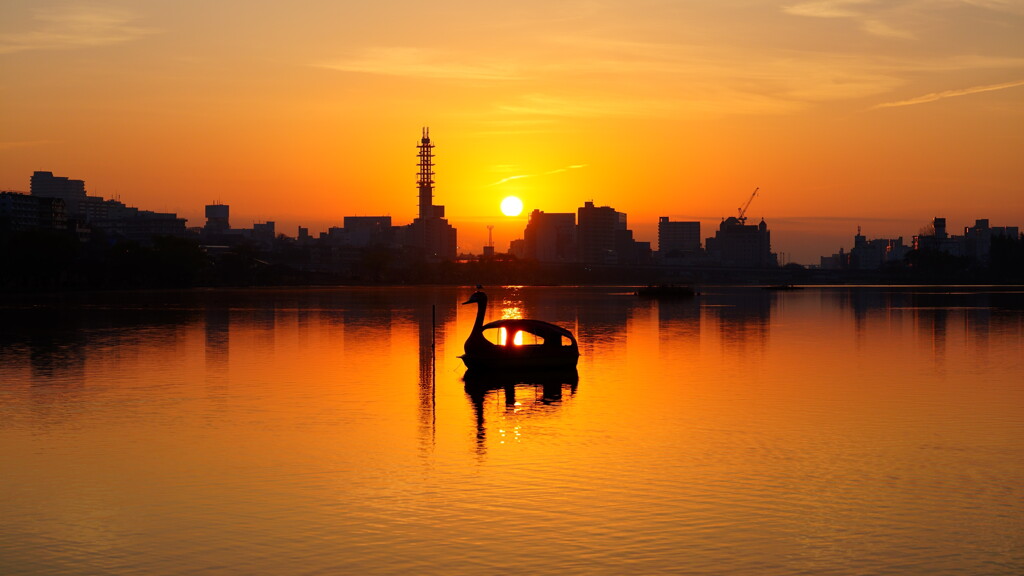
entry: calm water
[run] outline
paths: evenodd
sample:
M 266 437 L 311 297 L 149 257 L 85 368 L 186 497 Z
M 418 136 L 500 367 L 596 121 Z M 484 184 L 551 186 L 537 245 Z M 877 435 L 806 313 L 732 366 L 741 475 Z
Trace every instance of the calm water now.
M 499 378 L 466 386 L 458 353 L 474 319 L 468 289 L 395 288 L 288 291 L 218 291 L 58 298 L 0 304 L 0 574 L 1022 574 L 1024 566 L 1024 292 L 1014 289 L 812 288 L 787 292 L 708 288 L 692 302 L 647 302 L 616 288 L 492 288 L 488 319 L 523 315 L 557 322 L 574 330 L 582 347 L 578 375 L 523 382 Z

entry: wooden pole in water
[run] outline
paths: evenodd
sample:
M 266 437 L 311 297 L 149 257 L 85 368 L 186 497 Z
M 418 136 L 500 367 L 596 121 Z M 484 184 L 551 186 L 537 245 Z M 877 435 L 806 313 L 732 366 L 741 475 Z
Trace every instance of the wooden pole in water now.
M 432 437 L 436 442 L 436 304 L 432 304 L 432 332 L 431 355 L 431 408 L 432 430 Z

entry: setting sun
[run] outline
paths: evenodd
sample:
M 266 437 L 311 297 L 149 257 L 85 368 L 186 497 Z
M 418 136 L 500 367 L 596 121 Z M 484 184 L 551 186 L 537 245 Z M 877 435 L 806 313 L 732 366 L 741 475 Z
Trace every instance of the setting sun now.
M 502 213 L 507 216 L 513 217 L 521 214 L 523 210 L 523 203 L 517 196 L 508 196 L 502 200 L 500 208 Z

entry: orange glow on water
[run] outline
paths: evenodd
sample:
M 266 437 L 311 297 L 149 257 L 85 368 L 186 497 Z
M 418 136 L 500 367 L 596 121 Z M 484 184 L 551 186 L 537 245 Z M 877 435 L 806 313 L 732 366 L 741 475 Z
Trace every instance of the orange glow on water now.
M 501 319 L 519 319 L 523 318 L 523 312 L 521 307 L 506 301 L 501 313 Z
M 645 572 L 667 572 L 687 561 L 706 573 L 757 573 L 765 564 L 792 572 L 824 572 L 853 558 L 852 572 L 872 572 L 882 561 L 918 573 L 941 572 L 953 563 L 965 573 L 984 573 L 993 561 L 1015 566 L 1018 496 L 1023 396 L 1016 368 L 1024 340 L 1020 309 L 980 306 L 882 290 L 815 289 L 775 295 L 753 287 L 727 294 L 710 291 L 688 302 L 644 302 L 605 290 L 560 288 L 524 289 L 508 295 L 529 316 L 573 328 L 583 349 L 576 380 L 497 380 L 490 386 L 467 388 L 458 355 L 475 319 L 462 291 L 375 289 L 190 293 L 167 314 L 165 294 L 112 324 L 107 314 L 81 314 L 50 340 L 10 330 L 16 344 L 0 346 L 0 376 L 6 394 L 0 444 L 18 464 L 0 476 L 7 503 L 4 560 L 58 574 L 125 539 L 175 573 L 209 572 L 237 559 L 234 550 L 274 549 L 282 560 L 260 555 L 244 568 L 287 573 L 298 555 L 315 572 L 353 565 L 360 571 L 412 572 L 425 565 L 451 567 L 454 574 L 507 570 L 508 550 L 558 542 L 523 571 L 559 575 L 588 565 L 601 572 L 609 549 L 643 553 Z M 113 574 L 137 574 L 140 564 L 110 558 Z M 496 537 L 465 540 L 465 526 L 487 526 Z M 38 555 L 38 533 L 54 536 L 45 544 L 57 554 Z M 849 549 L 878 551 L 862 559 L 844 553 Z M 358 546 L 319 546 L 331 538 Z M 465 566 L 474 553 L 491 563 Z M 432 302 L 438 301 L 436 352 Z M 628 558 L 614 568 L 637 572 Z M 212 537 L 225 544 L 210 551 Z

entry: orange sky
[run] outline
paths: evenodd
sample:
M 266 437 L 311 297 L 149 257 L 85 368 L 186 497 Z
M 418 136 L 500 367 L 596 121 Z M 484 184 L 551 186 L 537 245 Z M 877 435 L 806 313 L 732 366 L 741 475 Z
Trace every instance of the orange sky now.
M 410 222 L 416 211 L 416 147 L 421 126 L 429 125 L 436 145 L 437 198 L 458 230 L 461 250 L 479 252 L 491 223 L 499 250 L 520 235 L 525 222 L 500 215 L 500 199 L 519 194 L 529 210 L 573 211 L 587 199 L 626 212 L 639 239 L 654 241 L 658 216 L 702 220 L 704 237 L 760 187 L 748 215 L 769 222 L 774 250 L 805 264 L 850 243 L 859 223 L 868 237 L 910 236 L 936 216 L 945 216 L 952 231 L 987 217 L 995 225 L 1024 225 L 1024 3 L 1007 0 L 737 0 L 690 2 L 659 0 L 489 3 L 449 1 L 56 2 L 4 0 L 0 16 L 0 189 L 26 191 L 34 169 L 85 180 L 88 192 L 148 209 L 174 211 L 200 226 L 205 203 L 230 203 L 234 227 L 275 219 L 279 231 L 292 235 L 299 224 L 318 232 L 350 215 L 391 215 L 397 225 Z

